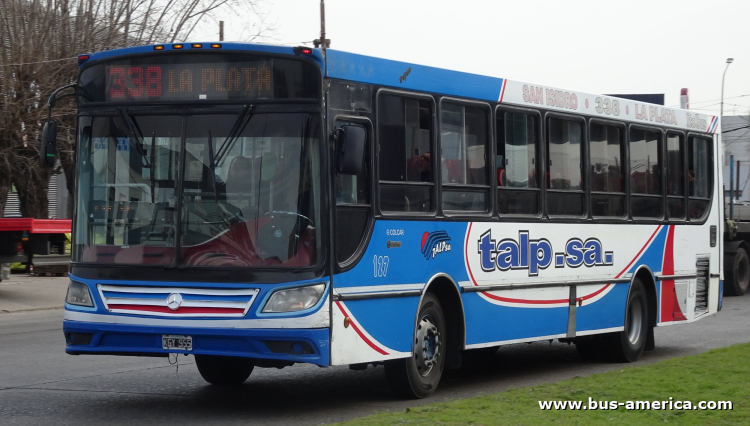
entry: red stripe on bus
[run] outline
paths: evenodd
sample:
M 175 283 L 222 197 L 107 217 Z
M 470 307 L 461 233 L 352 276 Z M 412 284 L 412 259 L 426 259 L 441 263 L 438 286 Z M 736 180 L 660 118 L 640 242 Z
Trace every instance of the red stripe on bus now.
M 503 101 L 505 89 L 507 84 L 506 85 L 507 81 L 505 78 L 503 81 L 499 103 L 502 103 Z
M 362 339 L 366 344 L 379 353 L 383 355 L 388 355 L 388 353 L 375 345 L 370 339 L 368 339 L 355 323 L 354 321 L 350 321 L 350 324 L 354 330 Z M 345 317 L 351 317 L 342 306 L 339 301 L 335 301 L 336 304 Z

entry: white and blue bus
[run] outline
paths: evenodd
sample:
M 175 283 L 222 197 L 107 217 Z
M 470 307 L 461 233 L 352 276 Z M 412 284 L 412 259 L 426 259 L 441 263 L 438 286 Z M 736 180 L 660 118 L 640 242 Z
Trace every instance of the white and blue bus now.
M 382 364 L 394 391 L 408 397 L 426 397 L 436 390 L 444 369 L 460 367 L 462 352 L 520 342 L 556 339 L 574 343 L 582 356 L 630 363 L 655 346 L 653 327 L 691 322 L 719 311 L 722 300 L 722 210 L 718 117 L 615 98 L 327 50 L 230 43 L 194 43 L 134 47 L 79 56 L 80 75 L 72 89 L 77 99 L 76 202 L 70 280 L 63 323 L 67 353 L 149 356 L 193 354 L 200 373 L 210 384 L 242 384 L 254 368 L 309 363 L 321 366 Z M 45 131 L 43 153 L 54 160 L 55 124 L 51 120 Z

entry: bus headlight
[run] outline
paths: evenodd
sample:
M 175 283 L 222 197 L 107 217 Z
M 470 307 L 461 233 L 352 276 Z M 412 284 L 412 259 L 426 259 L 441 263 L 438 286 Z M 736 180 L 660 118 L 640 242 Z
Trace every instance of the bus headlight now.
M 73 305 L 83 306 L 90 307 L 94 307 L 89 287 L 84 284 L 74 281 L 70 281 L 67 292 L 66 299 L 66 303 Z
M 310 308 L 316 305 L 323 295 L 325 288 L 325 284 L 314 285 L 278 290 L 273 293 L 266 303 L 262 311 L 264 313 L 276 313 L 302 311 Z

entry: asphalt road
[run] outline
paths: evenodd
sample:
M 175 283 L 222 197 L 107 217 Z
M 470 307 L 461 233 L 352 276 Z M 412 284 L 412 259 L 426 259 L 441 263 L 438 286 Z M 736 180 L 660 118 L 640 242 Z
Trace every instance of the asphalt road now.
M 332 423 L 383 411 L 400 411 L 406 407 L 503 391 L 511 387 L 521 387 L 650 363 L 668 358 L 699 353 L 709 349 L 750 341 L 750 297 L 725 299 L 724 308 L 719 314 L 692 324 L 657 328 L 657 350 L 644 354 L 642 360 L 634 364 L 585 363 L 581 361 L 572 345 L 543 342 L 505 346 L 492 356 L 469 359 L 461 370 L 447 373 L 433 398 L 422 401 L 400 401 L 390 394 L 381 367 L 351 372 L 347 367 L 321 368 L 304 364 L 282 369 L 257 369 L 242 387 L 225 389 L 209 386 L 201 378 L 191 357 L 180 356 L 176 366 L 164 358 L 147 358 L 100 356 L 70 356 L 65 354 L 62 330 L 62 310 L 56 309 L 0 314 L 0 425 L 65 425 L 136 424 L 183 425 L 200 424 L 307 425 Z

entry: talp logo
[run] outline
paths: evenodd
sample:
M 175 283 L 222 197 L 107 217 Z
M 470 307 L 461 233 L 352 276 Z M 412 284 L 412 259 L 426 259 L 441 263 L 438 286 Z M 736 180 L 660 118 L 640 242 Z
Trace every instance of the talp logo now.
M 433 232 L 425 232 L 422 237 L 421 248 L 422 253 L 427 260 L 434 258 L 437 254 L 449 251 L 451 250 L 450 238 L 446 231 L 437 231 Z
M 491 230 L 487 230 L 480 237 L 478 241 L 478 249 L 482 271 L 491 272 L 498 269 L 502 271 L 521 269 L 527 269 L 530 276 L 537 276 L 540 270 L 548 268 L 553 262 L 556 268 L 568 267 L 573 268 L 581 267 L 612 266 L 614 255 L 612 251 L 604 251 L 602 244 L 597 238 L 590 238 L 584 241 L 578 238 L 571 238 L 566 243 L 564 252 L 553 252 L 551 243 L 545 238 L 531 239 L 528 231 L 520 231 L 517 239 L 508 238 L 497 241 L 492 238 Z

